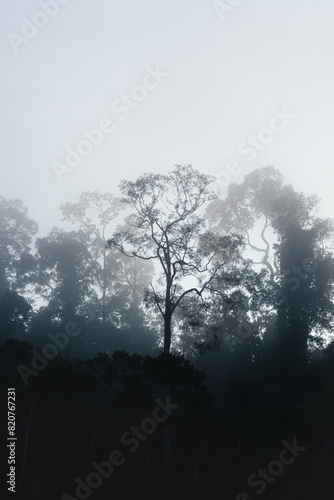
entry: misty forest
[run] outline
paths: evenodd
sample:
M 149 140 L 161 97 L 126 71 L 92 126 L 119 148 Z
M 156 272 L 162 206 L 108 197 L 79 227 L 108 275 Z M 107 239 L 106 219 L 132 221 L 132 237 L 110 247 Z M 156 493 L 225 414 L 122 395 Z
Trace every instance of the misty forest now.
M 275 167 L 264 167 L 247 174 L 240 183 L 231 183 L 224 193 L 220 192 L 215 177 L 201 173 L 190 165 L 176 165 L 167 174 L 149 173 L 121 182 L 118 195 L 89 190 L 59 206 L 59 225 L 43 236 L 22 200 L 0 197 L 0 364 L 2 401 L 6 400 L 8 387 L 16 390 L 16 493 L 8 497 L 27 500 L 193 499 L 250 500 L 260 497 L 265 500 L 332 500 L 334 455 L 334 256 L 334 219 L 320 217 L 321 201 L 316 194 L 308 196 L 295 190 Z M 2 435 L 7 433 L 7 419 L 1 419 Z

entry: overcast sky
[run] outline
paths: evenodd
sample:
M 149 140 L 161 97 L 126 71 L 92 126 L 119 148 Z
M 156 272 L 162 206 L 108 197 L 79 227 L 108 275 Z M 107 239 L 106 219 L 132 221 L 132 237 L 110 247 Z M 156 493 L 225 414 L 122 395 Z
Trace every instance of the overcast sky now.
M 217 175 L 220 181 L 229 179 L 225 172 L 229 168 L 231 181 L 241 182 L 244 175 L 259 167 L 272 165 L 281 171 L 286 181 L 307 194 L 316 193 L 322 198 L 322 215 L 332 217 L 334 113 L 334 58 L 334 3 L 330 0 L 230 0 L 215 3 L 211 0 L 124 0 L 58 0 L 13 0 L 0 4 L 2 78 L 1 83 L 2 106 L 1 135 L 1 196 L 21 199 L 29 209 L 29 215 L 38 222 L 42 236 L 60 222 L 59 204 L 76 200 L 83 191 L 116 192 L 120 179 L 133 179 L 146 172 L 168 172 L 176 164 L 190 164 L 201 171 Z M 90 136 L 95 145 L 87 144 L 87 134 L 98 126 L 104 131 Z M 83 154 L 74 158 L 75 149 Z M 239 163 L 231 170 L 232 161 Z

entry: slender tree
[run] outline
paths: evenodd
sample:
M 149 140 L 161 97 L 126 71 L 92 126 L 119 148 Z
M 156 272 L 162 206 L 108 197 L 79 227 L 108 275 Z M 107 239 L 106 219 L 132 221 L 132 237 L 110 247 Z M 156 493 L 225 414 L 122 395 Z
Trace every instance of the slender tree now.
M 96 191 L 88 191 L 81 194 L 78 202 L 74 203 L 68 202 L 60 207 L 63 215 L 63 219 L 79 226 L 88 236 L 88 247 L 91 254 L 95 261 L 95 274 L 99 288 L 102 292 L 102 322 L 105 323 L 107 316 L 107 292 L 110 287 L 110 280 L 111 278 L 108 266 L 108 254 L 106 246 L 106 234 L 114 220 L 118 216 L 120 211 L 124 208 L 119 199 L 108 193 L 101 194 Z
M 173 314 L 186 295 L 194 293 L 202 298 L 203 294 L 214 280 L 218 272 L 238 255 L 238 249 L 242 240 L 235 236 L 216 237 L 214 233 L 206 231 L 204 218 L 200 216 L 200 210 L 203 205 L 217 196 L 211 186 L 213 178 L 199 172 L 189 166 L 177 166 L 170 174 L 145 174 L 134 181 L 122 181 L 120 186 L 123 197 L 122 201 L 134 208 L 134 213 L 127 217 L 125 225 L 117 230 L 108 243 L 108 247 L 115 246 L 125 255 L 136 258 L 157 261 L 160 272 L 157 287 L 151 284 L 146 296 L 147 301 L 155 304 L 163 317 L 164 327 L 164 352 L 169 354 L 171 342 Z

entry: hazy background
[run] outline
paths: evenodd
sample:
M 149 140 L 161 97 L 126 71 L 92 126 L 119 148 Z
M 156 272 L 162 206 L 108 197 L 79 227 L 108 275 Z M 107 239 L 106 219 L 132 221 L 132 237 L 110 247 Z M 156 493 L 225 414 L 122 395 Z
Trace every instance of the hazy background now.
M 82 191 L 92 190 L 116 192 L 120 179 L 134 179 L 146 171 L 167 172 L 176 164 L 191 164 L 202 172 L 219 173 L 230 160 L 239 160 L 243 171 L 232 180 L 241 182 L 245 174 L 259 167 L 272 165 L 283 173 L 285 181 L 306 194 L 317 193 L 323 199 L 321 215 L 331 217 L 333 173 L 334 99 L 333 94 L 334 4 L 330 0 L 292 1 L 244 0 L 221 20 L 210 0 L 149 0 L 106 1 L 70 0 L 28 43 L 19 45 L 16 54 L 8 37 L 10 32 L 20 35 L 25 16 L 30 20 L 41 7 L 34 0 L 12 0 L 0 6 L 2 76 L 1 81 L 2 109 L 1 132 L 1 195 L 10 198 L 20 198 L 29 209 L 29 215 L 40 224 L 40 233 L 44 234 L 60 221 L 59 205 L 66 201 L 76 201 Z M 71 174 L 65 174 L 60 183 L 51 167 L 54 161 L 64 162 L 67 144 L 74 148 L 83 137 L 82 129 L 93 129 L 106 116 L 113 120 L 116 129 Z M 141 83 L 147 66 L 158 66 L 170 75 L 123 121 L 110 110 L 111 103 Z M 267 126 L 275 108 L 284 109 L 297 117 L 252 162 L 237 152 L 238 144 Z

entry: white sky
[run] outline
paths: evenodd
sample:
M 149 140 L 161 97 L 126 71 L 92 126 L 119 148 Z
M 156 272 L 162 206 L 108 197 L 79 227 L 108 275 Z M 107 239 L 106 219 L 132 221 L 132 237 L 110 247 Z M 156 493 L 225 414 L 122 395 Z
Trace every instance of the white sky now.
M 70 0 L 67 5 L 60 5 L 58 14 L 47 22 L 27 44 L 19 43 L 16 54 L 8 37 L 9 32 L 21 35 L 24 16 L 30 20 L 41 8 L 36 0 L 12 0 L 0 4 L 2 78 L 0 83 L 2 102 L 0 167 L 1 171 L 0 194 L 8 198 L 20 198 L 29 209 L 29 215 L 39 223 L 41 237 L 60 222 L 59 204 L 77 200 L 81 192 L 91 190 L 115 192 L 121 179 L 134 179 L 145 172 L 168 172 L 176 164 L 191 164 L 200 171 L 218 174 L 230 160 L 240 161 L 241 173 L 232 180 L 240 183 L 244 175 L 259 167 L 272 165 L 281 171 L 287 183 L 292 183 L 296 190 L 320 195 L 323 201 L 322 215 L 332 217 L 334 110 L 334 28 L 334 4 L 332 0 L 244 0 L 221 20 L 214 8 L 212 0 L 123 0 Z M 106 116 L 114 122 L 115 129 L 72 173 L 63 175 L 63 182 L 59 182 L 52 167 L 53 161 L 64 162 L 67 146 L 75 147 L 84 138 L 82 129 L 93 129 Z M 141 84 L 149 66 L 170 73 L 124 121 L 110 109 L 111 103 Z M 252 161 L 238 152 L 239 144 L 266 127 L 274 115 L 273 108 L 284 109 L 296 116 Z

